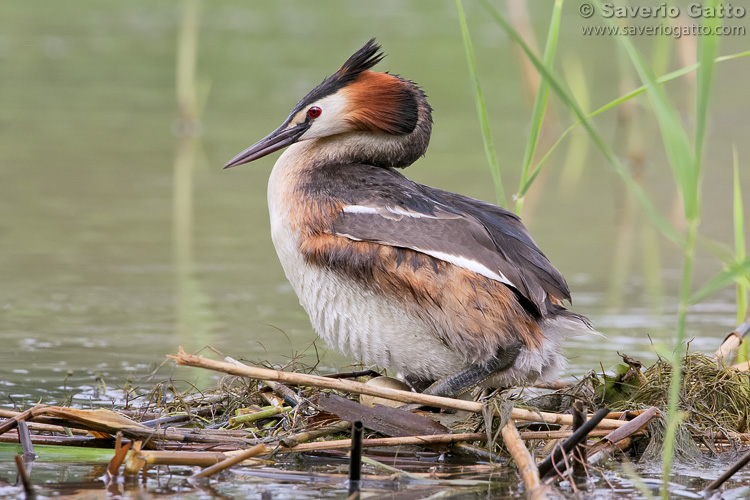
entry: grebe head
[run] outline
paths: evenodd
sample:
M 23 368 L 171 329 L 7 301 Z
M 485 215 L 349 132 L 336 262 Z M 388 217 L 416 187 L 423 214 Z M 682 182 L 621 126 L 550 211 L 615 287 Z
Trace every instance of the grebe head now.
M 224 169 L 253 161 L 297 142 L 316 140 L 318 160 L 342 163 L 363 163 L 377 166 L 402 168 L 408 166 L 426 153 L 432 126 L 431 110 L 424 93 L 415 83 L 390 74 L 370 71 L 384 56 L 372 38 L 334 73 L 311 91 L 297 104 L 283 123 L 273 132 L 229 161 Z

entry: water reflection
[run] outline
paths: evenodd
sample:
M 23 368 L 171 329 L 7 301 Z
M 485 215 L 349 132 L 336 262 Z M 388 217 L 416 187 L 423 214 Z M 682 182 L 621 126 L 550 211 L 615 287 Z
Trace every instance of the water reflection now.
M 198 0 L 184 0 L 177 50 L 176 87 L 178 116 L 174 126 L 177 142 L 174 166 L 173 242 L 176 279 L 176 324 L 175 328 L 177 341 L 188 349 L 195 349 L 211 344 L 211 329 L 214 322 L 210 306 L 210 299 L 203 289 L 196 273 L 194 238 L 194 187 L 196 162 L 201 145 L 200 139 L 201 127 L 197 82 L 197 65 L 200 21 L 200 4 Z

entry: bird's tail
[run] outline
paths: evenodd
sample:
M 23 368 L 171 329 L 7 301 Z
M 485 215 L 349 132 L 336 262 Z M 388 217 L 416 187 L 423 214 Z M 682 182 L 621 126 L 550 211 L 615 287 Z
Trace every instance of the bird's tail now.
M 595 330 L 590 320 L 586 317 L 568 310 L 561 306 L 556 306 L 552 313 L 544 322 L 543 329 L 547 337 L 553 337 L 561 340 L 568 337 L 586 334 L 591 334 L 605 337 L 601 333 Z

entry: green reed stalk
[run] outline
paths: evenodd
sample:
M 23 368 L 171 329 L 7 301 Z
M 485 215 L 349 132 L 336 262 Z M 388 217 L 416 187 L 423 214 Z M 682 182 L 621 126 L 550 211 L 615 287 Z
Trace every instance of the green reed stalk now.
M 492 141 L 489 120 L 481 87 L 477 73 L 474 52 L 461 0 L 456 0 L 456 4 L 470 76 L 476 107 L 481 129 L 485 153 L 490 169 L 493 180 L 497 202 L 501 206 L 506 206 L 506 200 L 497 155 Z
M 740 183 L 738 154 L 736 146 L 733 151 L 733 184 L 734 188 L 733 199 L 733 215 L 735 247 L 735 257 L 738 262 L 745 260 L 746 256 L 746 247 L 744 233 L 744 216 L 741 185 Z M 746 320 L 747 316 L 749 284 L 750 278 L 750 273 L 747 273 L 744 280 L 738 281 L 737 286 L 736 298 L 737 306 L 737 325 Z M 744 362 L 750 359 L 750 351 L 747 338 L 741 345 L 737 357 L 737 362 Z
M 674 457 L 674 449 L 677 430 L 680 420 L 678 413 L 679 396 L 682 383 L 682 362 L 686 333 L 688 309 L 690 302 L 695 249 L 700 219 L 700 186 L 703 149 L 705 139 L 707 117 L 715 66 L 714 61 L 718 47 L 718 38 L 714 36 L 704 36 L 699 39 L 698 50 L 699 66 L 697 75 L 696 118 L 696 129 L 693 148 L 677 113 L 662 86 L 658 84 L 652 71 L 627 37 L 619 37 L 618 40 L 628 55 L 644 85 L 659 126 L 667 155 L 677 185 L 683 200 L 683 210 L 687 225 L 683 257 L 683 271 L 678 314 L 678 326 L 676 338 L 676 349 L 673 355 L 667 414 L 667 426 L 663 451 L 663 471 L 664 479 L 661 490 L 662 497 L 667 499 L 669 494 L 667 485 Z M 716 27 L 719 18 L 703 20 L 711 27 Z
M 609 109 L 645 90 L 657 119 L 665 148 L 675 181 L 683 200 L 683 209 L 688 228 L 684 237 L 657 212 L 651 201 L 634 180 L 608 145 L 602 139 L 569 91 L 559 80 L 548 63 L 540 61 L 514 29 L 487 0 L 481 0 L 482 4 L 513 40 L 521 47 L 561 100 L 576 116 L 597 146 L 613 166 L 645 211 L 652 223 L 665 235 L 683 248 L 683 270 L 676 340 L 677 348 L 672 360 L 673 367 L 669 393 L 668 422 L 664 448 L 664 485 L 661 492 L 663 497 L 669 495 L 666 486 L 673 460 L 676 432 L 679 424 L 678 405 L 682 377 L 681 363 L 686 335 L 688 307 L 690 303 L 695 251 L 700 220 L 700 197 L 701 171 L 708 111 L 719 39 L 714 36 L 704 36 L 699 39 L 698 83 L 696 101 L 696 125 L 694 141 L 690 141 L 678 114 L 666 94 L 665 90 L 628 37 L 618 37 L 619 41 L 633 64 L 643 84 L 643 88 L 615 101 L 594 113 Z M 538 168 L 527 177 L 519 195 L 523 194 L 538 173 Z M 704 21 L 713 29 L 718 25 L 718 17 Z M 693 68 L 685 68 L 672 75 L 676 77 L 687 72 Z M 719 0 L 712 0 L 714 7 Z
M 549 90 L 549 84 L 546 78 L 542 75 L 537 90 L 533 106 L 530 128 L 523 160 L 519 187 L 524 186 L 528 180 L 530 167 L 535 153 L 546 110 Z M 557 45 L 563 0 L 556 0 L 553 9 L 548 32 L 544 55 L 544 65 L 552 68 Z M 520 215 L 525 197 L 520 192 L 516 200 L 515 213 Z

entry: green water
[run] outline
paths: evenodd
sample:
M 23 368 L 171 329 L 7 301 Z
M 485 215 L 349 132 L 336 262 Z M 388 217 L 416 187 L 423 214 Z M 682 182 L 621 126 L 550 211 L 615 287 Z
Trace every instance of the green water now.
M 435 127 L 429 154 L 405 172 L 415 180 L 492 201 L 493 191 L 483 152 L 454 3 L 425 1 L 375 2 L 213 2 L 201 8 L 197 83 L 202 112 L 188 228 L 176 231 L 173 204 L 176 147 L 175 63 L 182 3 L 78 1 L 64 6 L 41 1 L 7 2 L 0 9 L 0 355 L 0 400 L 57 402 L 72 391 L 80 401 L 116 398 L 126 381 L 147 388 L 147 376 L 180 346 L 191 352 L 210 345 L 234 357 L 283 363 L 300 352 L 304 362 L 332 371 L 352 361 L 318 343 L 308 321 L 284 277 L 270 242 L 265 194 L 267 177 L 276 155 L 245 167 L 221 171 L 224 162 L 277 126 L 298 99 L 373 35 L 389 55 L 379 67 L 421 83 L 435 109 Z M 572 339 L 568 345 L 572 376 L 616 362 L 618 349 L 647 360 L 655 359 L 649 339 L 669 341 L 673 334 L 681 262 L 679 252 L 663 238 L 649 248 L 643 235 L 648 226 L 636 208 L 628 224 L 622 185 L 583 137 L 584 150 L 569 152 L 566 143 L 557 151 L 526 204 L 524 216 L 536 241 L 571 282 L 575 310 L 589 316 L 607 339 Z M 731 245 L 731 146 L 737 145 L 745 185 L 750 187 L 746 83 L 750 68 L 744 59 L 719 65 L 706 156 L 703 233 Z M 516 55 L 500 29 L 473 2 L 465 2 L 508 193 L 515 191 L 530 109 Z M 577 71 L 587 84 L 592 109 L 622 94 L 616 41 L 582 37 L 575 4 L 565 9 L 558 60 L 563 76 Z M 644 161 L 644 185 L 664 214 L 678 213 L 675 192 L 654 120 L 642 106 L 634 124 Z M 712 351 L 735 325 L 734 291 L 729 289 L 696 306 L 688 325 L 694 348 Z M 615 112 L 596 121 L 603 134 L 627 157 L 626 132 L 617 127 Z M 152 380 L 185 379 L 210 388 L 208 376 L 166 365 Z M 686 123 L 692 119 L 689 79 L 669 85 Z M 541 145 L 546 148 L 572 120 L 552 97 L 555 122 Z M 718 261 L 707 252 L 698 257 L 697 284 L 721 269 Z M 549 7 L 541 2 L 530 5 L 532 24 L 539 34 L 545 32 Z M 723 39 L 722 54 L 746 49 L 745 37 Z M 582 167 L 584 173 L 576 185 L 562 174 L 565 162 Z M 103 394 L 93 394 L 99 377 L 107 386 Z M 674 53 L 668 69 L 681 66 Z M 648 53 L 651 40 L 641 40 Z

